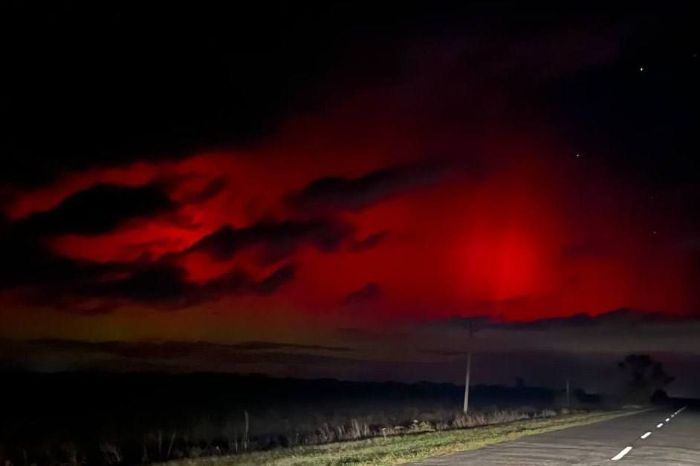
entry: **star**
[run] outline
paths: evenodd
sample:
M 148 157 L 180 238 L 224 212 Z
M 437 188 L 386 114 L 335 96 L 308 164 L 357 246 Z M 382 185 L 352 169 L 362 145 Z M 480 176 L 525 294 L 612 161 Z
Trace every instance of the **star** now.
M 639 69 L 640 72 L 644 72 L 645 71 L 645 67 L 644 66 L 640 66 Z
M 578 158 L 582 157 L 581 156 L 581 154 L 580 153 L 576 153 L 575 157 Z

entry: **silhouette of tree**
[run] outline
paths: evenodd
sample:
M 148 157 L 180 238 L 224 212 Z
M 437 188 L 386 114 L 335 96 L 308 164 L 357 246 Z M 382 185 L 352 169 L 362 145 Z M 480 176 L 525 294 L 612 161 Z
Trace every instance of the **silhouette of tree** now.
M 618 363 L 618 367 L 627 375 L 624 397 L 626 402 L 642 403 L 646 403 L 650 401 L 652 395 L 660 391 L 675 379 L 666 373 L 662 363 L 657 361 L 654 361 L 652 357 L 646 354 L 630 354 Z

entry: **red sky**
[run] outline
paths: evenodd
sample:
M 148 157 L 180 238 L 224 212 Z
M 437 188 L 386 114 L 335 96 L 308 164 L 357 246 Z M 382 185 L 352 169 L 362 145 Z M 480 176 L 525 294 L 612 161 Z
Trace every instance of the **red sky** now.
M 15 175 L 0 180 L 1 230 L 5 263 L 0 270 L 1 336 L 19 338 L 240 340 L 261 339 L 311 341 L 330 330 L 361 327 L 384 330 L 408 322 L 426 322 L 458 316 L 486 316 L 505 322 L 602 313 L 621 308 L 675 315 L 692 315 L 698 306 L 696 220 L 688 214 L 697 189 L 684 178 L 684 132 L 670 139 L 664 125 L 671 114 L 684 123 L 686 97 L 678 98 L 680 110 L 664 107 L 677 96 L 665 94 L 646 106 L 636 104 L 671 87 L 644 83 L 671 77 L 639 75 L 639 53 L 625 49 L 626 25 L 524 26 L 515 30 L 497 20 L 501 33 L 491 31 L 488 22 L 464 31 L 446 27 L 431 35 L 420 31 L 358 41 L 327 63 L 311 50 L 307 58 L 325 70 L 303 85 L 288 100 L 262 99 L 282 87 L 269 69 L 257 88 L 256 55 L 250 68 L 254 78 L 239 85 L 255 94 L 243 109 L 234 108 L 229 81 L 212 81 L 232 70 L 198 71 L 200 53 L 173 58 L 176 71 L 187 58 L 192 66 L 184 77 L 196 83 L 179 102 L 174 91 L 151 103 L 146 98 L 167 84 L 169 55 L 151 72 L 155 89 L 136 83 L 141 101 L 122 107 L 107 127 L 91 128 L 91 119 L 79 118 L 82 133 L 65 141 L 45 127 L 36 138 L 17 139 L 12 152 L 21 154 L 25 146 L 65 161 L 65 166 L 46 156 L 28 170 L 18 156 Z M 244 142 L 211 136 L 233 133 L 231 120 L 254 135 Z M 109 116 L 86 93 L 76 104 Z M 667 73 L 676 77 L 691 55 L 678 57 Z M 650 182 L 659 166 L 670 181 Z M 650 74 L 661 58 L 648 52 Z M 658 148 L 676 148 L 669 162 Z M 215 118 L 220 114 L 230 115 L 231 128 Z M 256 112 L 275 114 L 268 121 Z
M 165 261 L 184 271 L 184 281 L 204 285 L 236 269 L 259 281 L 285 266 L 294 265 L 294 277 L 263 297 L 243 293 L 218 293 L 190 302 L 168 303 L 152 325 L 172 319 L 173 314 L 204 306 L 226 313 L 249 315 L 239 326 L 264 327 L 271 311 L 282 322 L 312 319 L 333 327 L 352 325 L 382 326 L 408 319 L 438 319 L 454 316 L 485 315 L 509 321 L 588 313 L 593 315 L 623 307 L 672 313 L 690 313 L 695 297 L 689 260 L 669 243 L 668 233 L 677 221 L 672 212 L 652 211 L 643 189 L 608 173 L 595 154 L 584 154 L 540 130 L 525 131 L 504 125 L 464 138 L 445 127 L 436 132 L 416 118 L 380 120 L 379 116 L 357 123 L 355 106 L 290 125 L 269 143 L 251 149 L 195 153 L 178 161 L 142 162 L 66 173 L 47 185 L 18 193 L 4 209 L 11 222 L 19 222 L 55 208 L 77 193 L 102 184 L 135 187 L 158 185 L 175 206 L 157 213 L 126 219 L 105 233 L 53 233 L 42 239 L 53 254 L 73 260 L 104 264 L 128 263 L 153 264 Z M 271 254 L 271 240 L 253 241 L 225 257 L 192 246 L 226 226 L 240 231 L 265 221 L 276 223 L 314 221 L 322 218 L 342 225 L 349 232 L 327 247 L 308 237 Z M 158 303 L 108 296 L 70 297 L 56 312 L 73 315 L 86 312 L 127 313 L 133 308 L 159 308 Z M 331 184 L 346 186 L 347 191 L 326 193 L 320 200 L 295 206 L 293 199 L 309 185 L 325 177 L 334 177 Z M 104 281 L 122 279 L 135 271 L 124 271 L 99 278 Z M 15 293 L 10 293 L 13 305 L 36 306 Z M 371 177 L 383 169 L 394 177 Z

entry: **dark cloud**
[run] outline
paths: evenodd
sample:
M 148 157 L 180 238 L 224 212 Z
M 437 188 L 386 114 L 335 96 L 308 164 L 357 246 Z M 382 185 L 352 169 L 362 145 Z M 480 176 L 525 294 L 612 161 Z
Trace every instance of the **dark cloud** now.
M 115 301 L 125 300 L 143 303 L 158 304 L 168 307 L 181 307 L 199 302 L 202 298 L 200 294 L 202 290 L 200 285 L 188 282 L 185 269 L 165 264 L 149 265 L 131 274 L 126 278 L 107 281 L 100 284 L 89 283 L 77 291 L 79 296 L 108 298 Z M 233 289 L 243 285 L 244 279 L 240 276 L 238 284 L 231 280 L 229 284 Z
M 275 263 L 289 256 L 304 244 L 326 252 L 338 250 L 344 243 L 354 244 L 352 225 L 334 219 L 270 221 L 263 221 L 246 228 L 237 229 L 227 226 L 203 238 L 183 253 L 172 253 L 150 263 L 146 257 L 132 262 L 95 263 L 63 257 L 51 250 L 46 240 L 54 235 L 69 233 L 95 235 L 112 231 L 127 221 L 176 212 L 177 206 L 164 192 L 163 184 L 159 183 L 141 187 L 128 187 L 109 185 L 97 185 L 70 196 L 53 209 L 12 222 L 3 217 L 0 227 L 1 249 L 6 260 L 0 268 L 0 289 L 6 290 L 20 288 L 28 295 L 29 302 L 49 304 L 65 310 L 90 313 L 111 311 L 117 305 L 132 302 L 168 309 L 176 309 L 236 294 L 272 295 L 295 277 L 295 267 L 289 264 L 279 267 L 267 276 L 257 279 L 242 269 L 235 269 L 204 283 L 191 282 L 184 268 L 176 263 L 177 256 L 193 251 L 204 251 L 217 260 L 227 260 L 244 248 L 259 246 L 263 248 L 262 263 Z M 198 202 L 219 192 L 226 182 L 217 177 L 193 197 L 180 202 Z M 376 237 L 363 242 L 377 242 Z
M 221 344 L 201 342 L 86 342 L 63 340 L 0 340 L 0 367 L 41 371 L 62 371 L 98 369 L 117 372 L 132 371 L 203 372 L 209 371 L 246 373 L 263 370 L 270 375 L 301 377 L 330 377 L 345 380 L 405 381 L 414 383 L 423 380 L 439 382 L 463 383 L 464 369 L 464 355 L 447 358 L 438 355 L 418 357 L 411 352 L 400 360 L 379 357 L 363 358 L 360 353 L 344 347 L 287 344 L 271 342 L 246 342 L 238 344 Z M 566 352 L 518 351 L 481 352 L 473 356 L 472 367 L 473 384 L 496 384 L 511 385 L 517 376 L 524 378 L 528 385 L 564 388 L 564 373 L 576 386 L 595 391 L 613 389 L 620 375 L 617 363 L 622 355 L 615 353 L 594 353 L 578 355 Z M 660 357 L 673 375 L 686 375 L 673 383 L 673 390 L 681 390 L 685 387 L 697 388 L 697 381 L 691 368 L 697 367 L 698 355 L 686 355 L 683 362 Z
M 420 187 L 429 185 L 438 181 L 447 171 L 442 167 L 427 165 L 411 165 L 390 167 L 372 172 L 358 178 L 334 177 L 326 177 L 315 180 L 300 191 L 290 195 L 288 199 L 289 205 L 299 212 L 306 214 L 326 214 L 346 210 L 360 210 L 384 199 Z
M 99 264 L 69 259 L 55 254 L 47 247 L 42 238 L 36 236 L 40 233 L 30 228 L 6 223 L 0 229 L 0 254 L 2 258 L 0 265 L 0 289 L 6 290 L 18 287 L 33 286 L 57 286 L 75 284 L 87 278 L 94 279 L 113 269 L 112 265 Z
M 454 317 L 442 322 L 437 322 L 436 325 L 440 326 L 455 327 L 475 330 L 499 325 L 499 322 L 487 316 L 477 315 L 478 316 L 460 317 Z
M 151 217 L 173 210 L 176 206 L 159 185 L 149 185 L 138 187 L 131 187 L 103 184 L 99 184 L 69 196 L 56 207 L 46 212 L 36 213 L 17 223 L 16 227 L 24 234 L 35 236 L 70 233 L 93 235 L 110 232 L 122 223 L 135 218 Z
M 85 280 L 94 280 L 120 267 L 118 266 L 71 260 L 54 254 L 49 250 L 40 245 L 15 242 L 0 249 L 4 261 L 8 262 L 0 266 L 0 290 L 5 290 L 28 287 L 39 287 L 34 291 L 40 295 L 44 287 L 52 288 L 64 286 L 72 286 Z
M 191 282 L 185 270 L 167 258 L 152 262 L 145 261 L 98 263 L 70 259 L 55 254 L 38 239 L 29 237 L 13 238 L 8 242 L 0 242 L 0 250 L 7 261 L 0 268 L 0 290 L 19 290 L 30 303 L 47 305 L 70 312 L 92 313 L 109 312 L 120 304 L 131 303 L 143 304 L 162 309 L 176 309 L 232 295 L 248 294 L 266 296 L 273 294 L 295 277 L 295 266 L 285 265 L 258 280 L 241 269 L 234 269 L 222 275 L 203 283 Z
M 310 244 L 322 251 L 328 252 L 337 250 L 341 244 L 352 237 L 353 227 L 346 223 L 333 220 L 322 220 L 300 221 L 289 220 L 280 222 L 272 221 L 263 221 L 249 227 L 238 229 L 228 226 L 223 227 L 219 230 L 203 238 L 191 247 L 189 251 L 202 251 L 207 253 L 213 258 L 219 260 L 228 260 L 241 250 L 253 246 L 263 246 L 265 250 L 265 261 L 274 262 L 289 255 L 303 244 Z
M 569 72 L 576 79 L 559 87 L 548 85 L 559 113 L 598 129 L 602 116 L 610 128 L 610 141 L 623 145 L 622 154 L 644 154 L 637 162 L 649 162 L 647 173 L 658 176 L 660 169 L 689 176 L 697 170 L 676 170 L 677 164 L 664 162 L 670 157 L 686 161 L 682 168 L 697 168 L 691 159 L 695 151 L 657 150 L 661 144 L 677 144 L 679 130 L 683 133 L 682 143 L 690 145 L 693 125 L 671 120 L 665 106 L 681 106 L 684 116 L 694 105 L 696 70 L 689 66 L 681 80 L 671 72 L 662 77 L 668 97 L 649 98 L 657 94 L 630 84 L 629 74 L 612 66 L 601 76 L 590 72 L 591 66 L 604 62 L 620 43 L 628 47 L 625 63 L 638 66 L 639 59 L 672 61 L 694 47 L 697 35 L 690 2 L 681 2 L 667 12 L 643 4 L 631 11 L 621 5 L 600 10 L 574 5 L 536 8 L 516 2 L 414 2 L 399 9 L 388 5 L 360 4 L 332 1 L 320 6 L 268 1 L 260 3 L 161 7 L 153 5 L 67 3 L 39 9 L 18 1 L 3 8 L 0 45 L 5 67 L 1 114 L 8 123 L 0 145 L 3 162 L 0 180 L 14 183 L 39 184 L 63 171 L 98 165 L 114 165 L 135 160 L 176 158 L 202 148 L 256 142 L 270 135 L 290 113 L 327 103 L 318 97 L 321 80 L 342 67 L 345 83 L 334 91 L 343 95 L 347 82 L 398 82 L 405 67 L 404 43 L 428 37 L 448 50 L 459 49 L 460 41 L 472 44 L 461 59 L 465 68 L 517 84 L 523 76 Z M 657 137 L 660 118 L 668 122 L 662 129 L 674 137 Z M 593 131 L 584 131 L 581 140 L 592 140 Z M 621 165 L 628 166 L 629 155 L 620 157 Z M 639 132 L 640 124 L 652 130 Z
M 106 274 L 129 269 L 125 264 L 104 264 L 70 259 L 56 254 L 48 247 L 46 240 L 56 234 L 71 233 L 93 235 L 112 231 L 120 225 L 133 219 L 149 217 L 173 211 L 176 207 L 163 191 L 159 185 L 150 185 L 139 187 L 128 187 L 102 184 L 94 186 L 68 197 L 53 209 L 33 214 L 28 217 L 14 221 L 3 219 L 0 223 L 0 249 L 3 259 L 0 269 L 0 290 L 26 286 L 67 287 L 76 286 L 85 281 L 94 281 Z
M 146 341 L 124 342 L 120 341 L 90 342 L 72 340 L 50 339 L 21 341 L 0 339 L 0 368 L 43 370 L 86 370 L 95 369 L 119 372 L 124 371 L 186 371 L 249 372 L 262 364 L 270 368 L 287 369 L 291 366 L 302 368 L 317 367 L 340 367 L 349 363 L 360 365 L 362 361 L 350 358 L 354 350 L 341 346 L 311 345 L 257 341 L 227 344 L 205 342 L 169 341 Z
M 180 254 L 170 254 L 154 262 L 148 262 L 146 258 L 132 262 L 95 263 L 63 257 L 51 250 L 46 240 L 54 235 L 69 233 L 95 235 L 112 231 L 127 221 L 177 212 L 177 205 L 164 192 L 165 184 L 156 183 L 140 187 L 97 185 L 70 196 L 54 208 L 13 222 L 3 217 L 0 223 L 1 250 L 6 261 L 0 267 L 0 289 L 23 288 L 29 295 L 29 301 L 54 305 L 63 309 L 84 312 L 105 312 L 124 302 L 134 302 L 162 308 L 178 308 L 220 298 L 230 294 L 253 294 L 263 296 L 274 294 L 280 287 L 294 279 L 295 268 L 289 264 L 279 268 L 266 277 L 255 279 L 242 269 L 235 269 L 204 283 L 190 282 L 185 270 L 173 261 Z M 274 263 L 288 256 L 304 243 L 325 251 L 334 251 L 353 236 L 353 227 L 337 220 L 289 221 L 264 221 L 243 229 L 225 227 L 197 242 L 189 251 L 204 251 L 216 259 L 225 260 L 246 247 L 260 246 L 264 248 L 263 262 Z M 196 194 L 179 202 L 200 202 L 218 193 L 225 185 L 224 178 L 215 178 Z
M 177 158 L 202 148 L 253 143 L 270 134 L 294 107 L 300 107 L 301 97 L 338 59 L 337 48 L 350 39 L 351 25 L 332 8 L 307 7 L 279 2 L 242 5 L 220 5 L 216 8 L 118 4 L 109 6 L 80 2 L 35 9 L 21 2 L 5 5 L 0 23 L 0 51 L 5 60 L 1 115 L 7 123 L 0 144 L 3 165 L 0 180 L 25 184 L 43 183 L 65 170 L 125 163 L 135 160 Z
M 203 189 L 196 193 L 183 199 L 182 202 L 186 203 L 199 204 L 207 201 L 222 192 L 227 185 L 227 181 L 224 176 L 220 176 L 207 183 Z
M 145 265 L 121 279 L 88 281 L 71 288 L 65 288 L 61 291 L 68 306 L 79 306 L 82 302 L 94 307 L 94 300 L 98 301 L 97 310 L 108 311 L 117 305 L 129 302 L 144 304 L 161 309 L 177 309 L 219 299 L 225 296 L 250 294 L 264 296 L 273 294 L 285 284 L 293 280 L 295 269 L 293 265 L 286 265 L 277 269 L 267 276 L 257 280 L 242 269 L 235 269 L 203 283 L 193 282 L 188 279 L 186 271 L 178 266 L 162 262 Z
M 379 299 L 382 295 L 382 291 L 380 285 L 373 282 L 369 282 L 359 289 L 352 292 L 345 297 L 342 303 L 345 305 L 355 305 L 370 302 Z
M 349 249 L 354 252 L 360 252 L 372 249 L 384 241 L 387 235 L 387 232 L 377 232 L 366 237 L 366 238 L 353 241 L 349 246 Z
M 473 332 L 469 344 L 476 353 L 527 350 L 547 351 L 555 353 L 565 352 L 575 354 L 606 352 L 618 354 L 641 353 L 659 354 L 664 353 L 685 353 L 700 354 L 700 348 L 697 337 L 700 320 L 689 316 L 683 317 L 666 314 L 625 309 L 620 309 L 595 316 L 579 315 L 557 318 L 547 318 L 524 322 L 505 322 L 482 318 L 460 318 L 429 324 L 419 323 L 402 339 L 419 342 L 427 354 L 445 357 L 457 357 L 468 348 L 465 342 L 469 337 L 470 321 Z
M 275 293 L 284 284 L 293 280 L 295 276 L 295 267 L 289 265 L 278 269 L 258 283 L 254 287 L 256 293 L 260 295 L 270 295 Z
M 623 308 L 611 311 L 594 316 L 586 314 L 578 314 L 568 317 L 558 317 L 542 319 L 530 322 L 524 322 L 502 323 L 496 324 L 501 328 L 510 328 L 528 330 L 541 330 L 575 328 L 593 328 L 597 327 L 606 328 L 622 327 L 627 328 L 633 327 L 638 325 L 674 322 L 679 319 L 666 313 L 636 310 Z
M 208 342 L 162 341 L 142 341 L 132 342 L 116 341 L 92 342 L 73 340 L 51 339 L 30 340 L 26 344 L 55 350 L 106 353 L 127 357 L 166 359 L 177 358 L 194 354 L 211 354 L 215 352 L 261 352 L 285 350 L 303 350 L 337 352 L 346 352 L 351 351 L 349 347 L 335 346 L 312 345 L 278 342 L 254 341 L 230 344 L 220 344 Z
M 172 194 L 174 199 L 181 204 L 202 204 L 215 197 L 227 188 L 228 184 L 227 176 L 223 175 L 210 177 L 200 174 L 187 173 L 183 174 L 167 175 L 158 179 L 158 183 L 162 186 L 166 188 L 168 192 Z M 186 184 L 189 182 L 199 182 L 205 179 L 206 183 L 201 187 L 193 189 Z
M 581 313 L 566 317 L 558 317 L 546 318 L 529 321 L 501 322 L 485 316 L 452 318 L 445 322 L 448 325 L 467 329 L 471 326 L 474 330 L 491 329 L 530 330 L 553 330 L 606 328 L 623 327 L 627 328 L 639 325 L 682 321 L 684 319 L 664 313 L 623 308 L 614 310 L 593 316 Z

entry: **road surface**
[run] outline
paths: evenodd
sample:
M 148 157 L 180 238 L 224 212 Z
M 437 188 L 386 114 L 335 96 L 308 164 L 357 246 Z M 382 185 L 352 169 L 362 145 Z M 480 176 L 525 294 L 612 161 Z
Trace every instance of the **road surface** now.
M 518 440 L 490 446 L 477 450 L 429 459 L 415 464 L 423 466 L 459 466 L 463 465 L 506 466 L 598 465 L 661 466 L 700 465 L 700 409 L 679 408 L 656 409 L 593 424 L 525 437 Z

